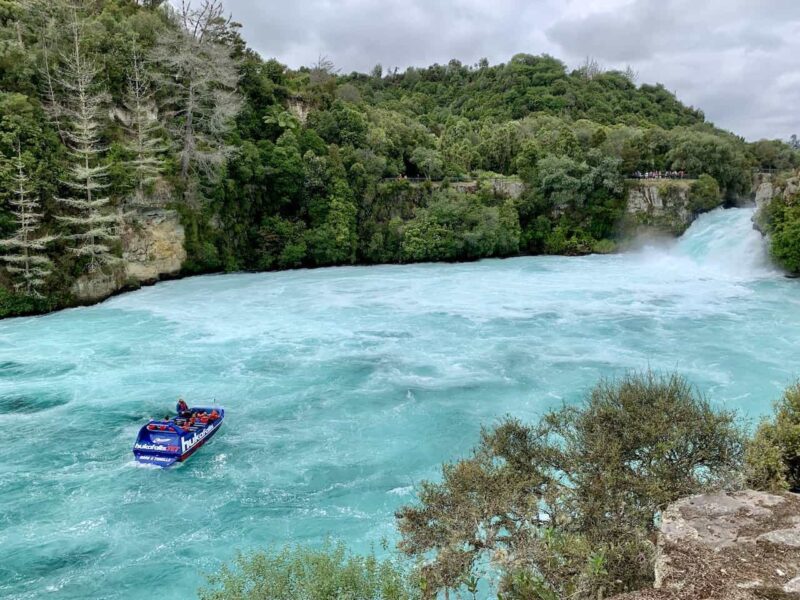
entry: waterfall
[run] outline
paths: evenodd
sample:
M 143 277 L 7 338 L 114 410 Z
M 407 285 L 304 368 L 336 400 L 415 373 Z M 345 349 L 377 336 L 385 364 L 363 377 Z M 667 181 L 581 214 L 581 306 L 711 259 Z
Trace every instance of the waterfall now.
M 723 209 L 719 208 L 699 217 L 681 238 L 666 249 L 649 246 L 643 250 L 643 257 L 660 268 L 685 270 L 702 277 L 733 279 L 759 279 L 779 275 L 779 271 L 771 264 L 766 241 L 762 235 L 752 227 L 753 208 Z

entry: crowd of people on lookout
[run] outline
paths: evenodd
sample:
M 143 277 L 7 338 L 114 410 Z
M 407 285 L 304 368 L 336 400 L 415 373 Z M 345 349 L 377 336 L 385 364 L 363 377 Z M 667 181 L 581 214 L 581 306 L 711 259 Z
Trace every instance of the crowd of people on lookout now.
M 687 177 L 686 173 L 683 171 L 650 171 L 642 172 L 637 170 L 632 176 L 633 179 L 683 179 Z

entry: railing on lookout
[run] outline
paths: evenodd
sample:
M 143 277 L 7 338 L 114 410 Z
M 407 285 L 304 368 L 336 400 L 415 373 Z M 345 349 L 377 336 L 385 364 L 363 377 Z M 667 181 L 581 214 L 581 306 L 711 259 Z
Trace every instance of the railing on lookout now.
M 407 181 L 411 183 L 421 183 L 430 182 L 434 184 L 440 184 L 446 182 L 453 183 L 476 184 L 480 181 L 488 182 L 494 185 L 506 183 L 520 183 L 520 179 L 513 177 L 475 178 L 461 177 L 432 178 L 418 177 L 409 177 L 403 176 L 401 177 L 382 178 L 384 182 L 392 182 Z

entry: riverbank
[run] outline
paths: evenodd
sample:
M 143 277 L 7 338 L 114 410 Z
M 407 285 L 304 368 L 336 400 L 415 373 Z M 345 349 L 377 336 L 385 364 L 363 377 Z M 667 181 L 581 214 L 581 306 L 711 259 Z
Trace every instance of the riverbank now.
M 93 305 L 115 296 L 137 290 L 157 283 L 196 275 L 227 272 L 221 269 L 186 269 L 187 254 L 185 226 L 178 212 L 166 209 L 151 208 L 129 211 L 121 240 L 121 261 L 114 267 L 93 275 L 86 274 L 76 279 L 67 290 L 53 297 L 43 298 L 15 296 L 7 292 L 0 293 L 0 318 L 41 314 L 72 307 Z M 639 237 L 676 237 L 685 232 L 699 213 L 692 211 L 690 193 L 692 181 L 627 181 L 625 213 L 617 229 L 625 239 L 594 247 L 570 247 L 565 256 L 582 255 L 600 251 L 607 253 L 631 246 L 625 240 L 633 241 Z M 490 193 L 509 200 L 518 200 L 524 191 L 517 179 L 491 180 Z M 483 184 L 476 182 L 460 182 L 457 192 L 469 195 L 479 194 Z M 452 263 L 469 262 L 492 256 L 477 256 L 440 261 Z M 410 264 L 429 261 L 423 260 L 401 263 L 388 263 L 356 262 L 360 266 L 371 266 L 377 264 Z M 536 254 L 516 253 L 499 257 L 522 256 L 537 256 Z M 427 185 L 404 182 L 408 186 Z M 233 271 L 242 273 L 251 271 Z
M 0 446 L 0 494 L 7 519 L 0 522 L 1 595 L 39 597 L 48 587 L 64 598 L 142 599 L 153 594 L 141 581 L 157 581 L 162 600 L 183 600 L 203 583 L 202 573 L 215 571 L 242 551 L 286 543 L 317 544 L 334 537 L 361 554 L 395 541 L 394 511 L 414 499 L 414 483 L 435 476 L 442 462 L 467 455 L 482 427 L 508 414 L 536 423 L 545 410 L 580 401 L 600 378 L 649 367 L 656 371 L 680 371 L 717 405 L 736 410 L 755 424 L 798 373 L 800 316 L 796 308 L 797 285 L 766 265 L 763 241 L 750 225 L 751 210 L 705 214 L 678 242 L 626 254 L 574 257 L 526 257 L 448 265 L 428 264 L 350 267 L 187 278 L 121 295 L 92 307 L 0 323 L 0 425 L 17 433 Z M 161 473 L 135 467 L 131 450 L 138 429 L 149 416 L 161 417 L 181 394 L 188 400 L 214 399 L 226 409 L 226 428 L 179 470 Z M 194 504 L 200 498 L 208 517 L 198 521 Z

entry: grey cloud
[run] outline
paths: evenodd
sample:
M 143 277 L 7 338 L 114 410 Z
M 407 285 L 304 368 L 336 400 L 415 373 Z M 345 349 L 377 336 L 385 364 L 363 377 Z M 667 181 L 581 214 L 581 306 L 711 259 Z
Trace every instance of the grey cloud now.
M 576 66 L 588 55 L 613 69 L 630 65 L 639 72 L 641 82 L 661 82 L 687 103 L 703 109 L 710 120 L 749 138 L 784 137 L 800 130 L 800 77 L 794 77 L 800 52 L 800 0 L 582 0 L 275 0 L 226 0 L 226 6 L 244 26 L 243 33 L 249 44 L 266 57 L 274 57 L 292 67 L 311 64 L 322 54 L 329 56 L 343 71 L 366 71 L 379 61 L 386 68 L 429 65 L 457 58 L 468 65 L 485 56 L 492 62 L 505 62 L 516 52 L 550 53 Z
M 642 81 L 658 81 L 677 93 L 682 100 L 704 110 L 709 119 L 750 139 L 765 137 L 786 137 L 800 129 L 800 116 L 795 109 L 800 90 L 800 80 L 781 78 L 787 73 L 796 73 L 796 57 L 800 55 L 800 4 L 795 0 L 704 0 L 634 0 L 616 9 L 559 18 L 545 31 L 547 36 L 568 59 L 591 56 L 610 67 L 622 68 L 629 64 L 640 73 Z
M 244 34 L 250 43 L 265 56 L 274 56 L 292 66 L 311 63 L 321 54 L 327 55 L 346 71 L 367 70 L 380 61 L 386 67 L 420 66 L 456 58 L 471 64 L 484 56 L 496 60 L 504 60 L 518 51 L 541 52 L 543 48 L 530 48 L 539 31 L 532 25 L 541 12 L 553 14 L 550 0 L 523 3 L 517 0 L 497 0 L 491 3 L 479 0 L 389 0 L 382 2 L 363 0 L 289 2 L 280 0 L 267 4 L 257 4 L 243 0 L 228 0 L 227 6 L 238 20 L 244 23 Z

